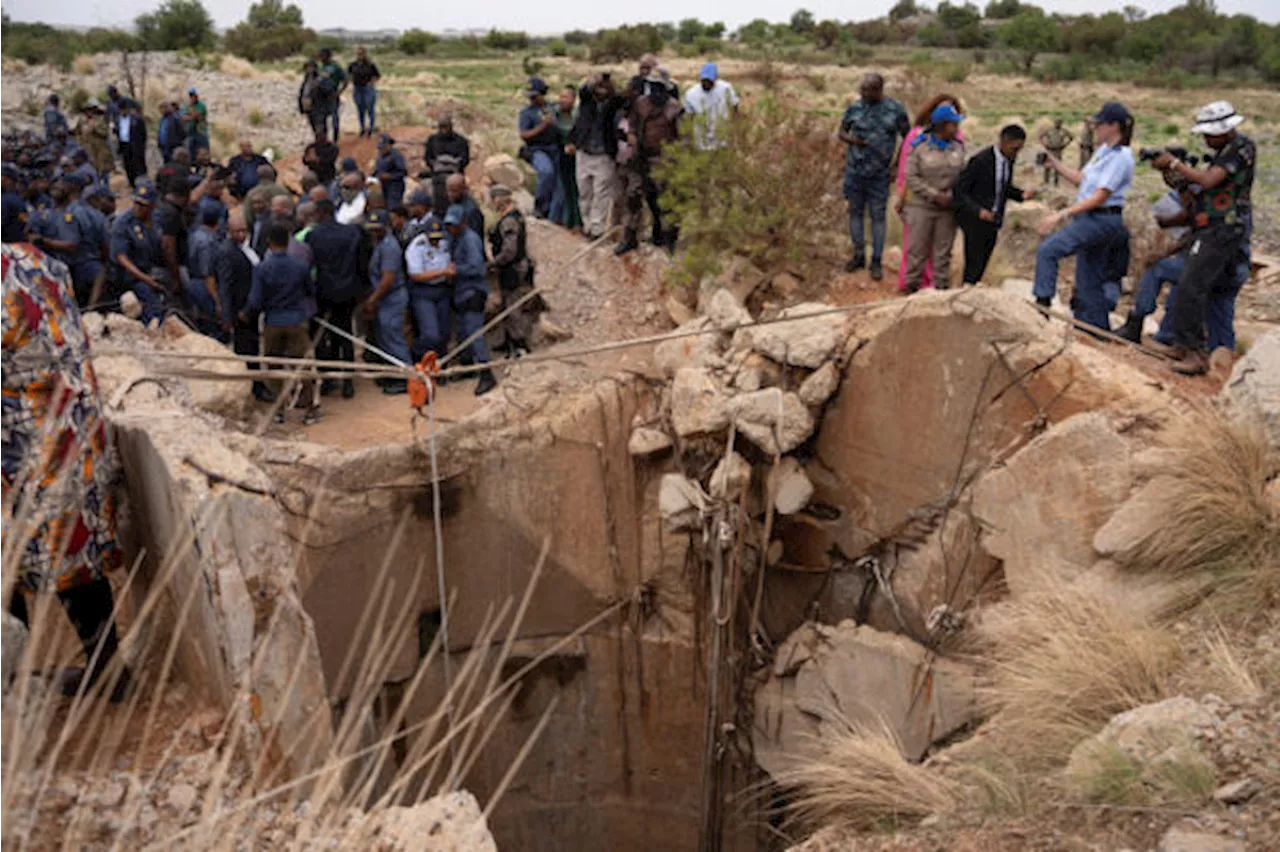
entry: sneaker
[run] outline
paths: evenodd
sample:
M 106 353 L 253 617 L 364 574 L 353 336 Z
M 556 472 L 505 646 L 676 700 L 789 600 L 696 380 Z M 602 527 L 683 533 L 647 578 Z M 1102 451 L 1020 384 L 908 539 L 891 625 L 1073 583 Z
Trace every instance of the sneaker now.
M 479 375 L 479 380 L 474 392 L 474 396 L 481 396 L 489 392 L 497 386 L 497 380 L 491 370 L 484 370 Z
M 854 253 L 850 260 L 845 264 L 845 272 L 853 272 L 865 266 L 865 255 L 859 250 Z
M 303 425 L 309 426 L 318 423 L 321 418 L 321 412 L 320 407 L 316 406 L 308 409 L 304 414 L 302 421 Z
M 881 261 L 877 259 L 873 259 L 871 262 L 869 271 L 871 279 L 876 282 L 883 280 L 884 276 L 883 269 Z
M 623 240 L 614 247 L 614 256 L 622 256 L 638 248 L 637 236 L 634 229 L 627 229 L 624 233 Z

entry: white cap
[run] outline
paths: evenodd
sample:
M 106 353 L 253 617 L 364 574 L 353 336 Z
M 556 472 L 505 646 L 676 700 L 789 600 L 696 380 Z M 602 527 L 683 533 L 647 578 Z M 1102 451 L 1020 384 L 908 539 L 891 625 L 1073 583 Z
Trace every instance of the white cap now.
M 1244 122 L 1244 117 L 1237 114 L 1234 108 L 1227 100 L 1213 102 L 1199 109 L 1197 116 L 1197 123 L 1190 129 L 1193 133 L 1216 136 L 1226 134 L 1232 129 Z

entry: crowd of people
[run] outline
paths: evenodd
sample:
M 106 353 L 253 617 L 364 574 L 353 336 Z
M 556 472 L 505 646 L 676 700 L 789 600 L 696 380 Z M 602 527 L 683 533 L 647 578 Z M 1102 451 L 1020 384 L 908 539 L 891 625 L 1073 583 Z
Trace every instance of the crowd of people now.
M 1202 106 L 1191 132 L 1201 136 L 1208 151 L 1201 159 L 1178 149 L 1132 151 L 1134 117 L 1121 103 L 1109 102 L 1083 123 L 1079 169 L 1062 161 L 1072 137 L 1059 120 L 1039 137 L 1045 149 L 1036 158 L 1046 175 L 1078 187 L 1073 203 L 1044 217 L 1036 226 L 1043 239 L 1037 250 L 1033 294 L 1038 304 L 1049 309 L 1057 292 L 1059 262 L 1074 255 L 1077 260 L 1071 306 L 1076 321 L 1110 332 L 1110 314 L 1117 306 L 1130 262 L 1130 241 L 1123 214 L 1139 158 L 1161 171 L 1170 191 L 1156 208 L 1156 224 L 1174 232 L 1161 257 L 1148 258 L 1132 312 L 1116 333 L 1140 343 L 1144 318 L 1154 312 L 1162 285 L 1171 283 L 1163 321 L 1152 345 L 1166 351 L 1176 372 L 1196 376 L 1208 370 L 1208 353 L 1219 347 L 1234 348 L 1234 301 L 1248 277 L 1252 223 L 1251 192 L 1256 162 L 1256 145 L 1236 128 L 1245 121 L 1226 100 Z M 845 111 L 839 136 L 848 146 L 843 190 L 848 201 L 853 255 L 846 268 L 851 271 L 868 266 L 872 279 L 881 280 L 888 201 L 895 167 L 898 175 L 895 208 L 903 218 L 903 254 L 899 285 L 906 292 L 947 285 L 956 230 L 962 230 L 965 255 L 963 282 L 969 286 L 981 282 L 1002 226 L 1007 202 L 1031 200 L 1040 190 L 1016 186 L 1014 167 L 1028 134 L 1016 123 L 1002 127 L 997 142 L 969 156 L 960 127 L 964 117 L 958 97 L 938 94 L 911 120 L 901 103 L 885 95 L 883 78 L 871 73 L 861 82 L 860 97 Z M 868 261 L 864 228 L 870 219 L 871 251 Z

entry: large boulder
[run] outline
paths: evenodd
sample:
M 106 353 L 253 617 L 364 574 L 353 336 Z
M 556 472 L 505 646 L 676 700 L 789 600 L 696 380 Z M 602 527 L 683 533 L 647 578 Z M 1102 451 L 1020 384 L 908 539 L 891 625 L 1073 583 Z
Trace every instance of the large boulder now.
M 476 799 L 470 792 L 464 790 L 442 794 L 413 806 L 383 808 L 372 811 L 359 830 L 365 848 L 376 848 L 392 852 L 496 852 L 497 847 Z M 353 838 L 344 838 L 349 843 Z
M 941 659 L 910 639 L 846 621 L 837 626 L 805 624 L 779 648 L 771 676 L 755 695 L 754 754 L 759 765 L 776 778 L 822 748 L 822 737 L 846 730 L 849 723 L 877 724 L 882 720 L 897 734 L 905 758 L 918 761 L 932 744 L 975 720 L 977 712 L 974 670 L 962 663 Z
M 523 173 L 515 159 L 507 154 L 496 154 L 486 158 L 483 164 L 484 171 L 491 184 L 502 184 L 515 191 L 523 186 L 524 178 Z
M 712 320 L 706 317 L 698 317 L 678 327 L 677 332 L 687 332 L 685 336 L 665 340 L 654 347 L 654 361 L 667 377 L 672 377 L 683 367 L 709 367 L 722 365 L 720 335 L 713 330 Z
M 1245 356 L 1237 362 L 1222 393 L 1237 411 L 1260 420 L 1266 428 L 1272 447 L 1280 448 L 1280 330 L 1272 330 L 1258 338 Z
M 1090 568 L 1095 562 L 1093 537 L 1129 495 L 1132 479 L 1129 447 L 1103 412 L 1089 412 L 1072 417 L 1048 430 L 1013 455 L 1006 464 L 982 477 L 974 488 L 973 511 L 986 530 L 983 540 L 985 549 L 1003 561 L 1008 587 L 1015 594 L 1033 589 L 1033 576 L 1049 565 L 1078 574 Z

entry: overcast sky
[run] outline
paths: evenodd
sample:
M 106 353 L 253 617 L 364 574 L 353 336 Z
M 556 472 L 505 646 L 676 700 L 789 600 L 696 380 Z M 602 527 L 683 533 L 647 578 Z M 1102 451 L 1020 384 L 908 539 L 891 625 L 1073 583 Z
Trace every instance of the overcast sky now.
M 696 4 L 683 0 L 648 0 L 644 4 L 602 3 L 597 0 L 563 0 L 559 2 L 530 2 L 526 0 L 490 0 L 475 4 L 429 3 L 422 0 L 387 0 L 373 5 L 346 0 L 306 0 L 301 3 L 307 25 L 317 28 L 377 29 L 418 27 L 431 30 L 489 28 L 522 30 L 537 34 L 562 32 L 574 28 L 590 30 L 640 21 L 673 21 L 692 16 L 708 21 L 723 20 L 731 29 L 754 18 L 787 20 L 794 8 L 808 8 L 817 18 L 864 19 L 884 15 L 896 0 L 867 0 L 854 11 L 846 0 L 809 0 L 783 5 L 767 0 L 738 0 L 731 4 L 711 2 Z M 0 5 L 14 20 L 93 26 L 128 24 L 138 14 L 159 6 L 159 0 L 3 0 Z M 1280 3 L 1275 0 L 1218 0 L 1221 13 L 1247 13 L 1272 24 L 1280 20 Z M 1039 4 L 1051 11 L 1073 14 L 1107 12 L 1124 5 L 1116 0 L 1040 0 Z M 219 27 L 230 27 L 243 19 L 250 0 L 203 0 Z M 1182 0 L 1130 0 L 1151 13 L 1178 6 Z M 975 0 L 980 7 L 986 0 Z

